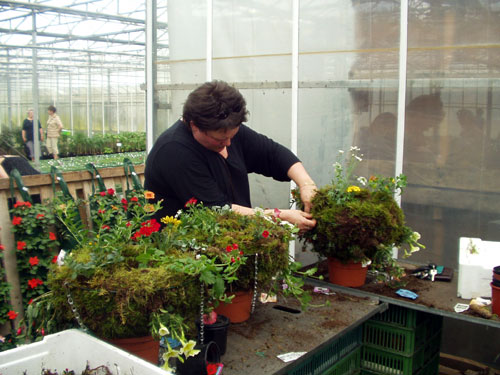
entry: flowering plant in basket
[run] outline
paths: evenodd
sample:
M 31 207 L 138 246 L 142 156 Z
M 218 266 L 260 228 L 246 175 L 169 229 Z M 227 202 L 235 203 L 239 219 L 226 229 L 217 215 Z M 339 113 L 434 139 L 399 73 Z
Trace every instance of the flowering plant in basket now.
M 64 258 L 63 265 L 55 267 L 49 278 L 50 294 L 38 300 L 37 307 L 44 303 L 51 309 L 40 309 L 37 319 L 53 330 L 78 322 L 102 339 L 151 335 L 158 339 L 166 333 L 182 343 L 180 349 L 170 349 L 165 356 L 176 356 L 181 361 L 197 353 L 193 339 L 196 335 L 195 322 L 201 312 L 208 313 L 218 301 L 231 299 L 228 295 L 232 289 L 254 287 L 253 256 L 259 252 L 259 271 L 257 275 L 260 288 L 279 290 L 282 280 L 287 280 L 289 287 L 285 292 L 300 297 L 305 304 L 308 298 L 301 288 L 303 281 L 292 273 L 298 266 L 289 262 L 288 243 L 296 228 L 271 221 L 261 216 L 244 217 L 226 208 L 208 208 L 193 201 L 176 217 L 162 217 L 163 228 L 152 216 L 160 207 L 161 201 L 151 205 L 148 200 L 154 198 L 150 192 L 136 192 L 126 198 L 117 196 L 113 190 L 91 196 L 92 228 L 84 228 L 73 216 L 79 202 L 70 200 L 55 203 L 56 216 L 62 225 L 62 235 L 71 237 L 76 245 Z M 249 276 L 244 268 L 249 266 L 252 271 Z M 71 296 L 71 306 L 67 297 Z M 46 320 L 41 315 L 50 316 Z
M 400 276 L 402 272 L 395 264 L 392 258 L 392 249 L 395 245 L 404 251 L 404 257 L 425 247 L 418 242 L 420 235 L 406 225 L 403 211 L 395 200 L 394 195 L 399 194 L 406 185 L 406 178 L 403 174 L 395 177 L 372 176 L 368 178 L 354 175 L 357 166 L 362 160 L 359 148 L 353 146 L 349 152 L 339 151 L 338 161 L 334 164 L 335 175 L 331 183 L 320 188 L 313 199 L 311 213 L 318 223 L 314 229 L 299 236 L 313 246 L 313 250 L 322 256 L 335 258 L 343 262 L 372 262 L 374 267 L 385 270 L 390 269 L 393 274 Z M 294 198 L 301 208 L 300 195 L 297 188 L 294 192 Z

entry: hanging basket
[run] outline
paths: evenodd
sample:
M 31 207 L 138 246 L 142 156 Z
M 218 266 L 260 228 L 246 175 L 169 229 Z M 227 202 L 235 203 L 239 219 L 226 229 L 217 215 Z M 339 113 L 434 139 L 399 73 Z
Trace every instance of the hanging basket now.
M 357 263 L 353 262 L 343 263 L 339 260 L 335 258 L 328 257 L 328 265 L 329 281 L 334 284 L 343 286 L 352 287 L 359 287 L 364 285 L 366 280 L 367 270 L 367 266 L 363 267 L 361 262 Z

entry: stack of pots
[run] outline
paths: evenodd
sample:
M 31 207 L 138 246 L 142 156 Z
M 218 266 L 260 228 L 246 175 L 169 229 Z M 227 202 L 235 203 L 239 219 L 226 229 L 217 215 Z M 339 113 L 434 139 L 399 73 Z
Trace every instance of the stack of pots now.
M 497 315 L 500 316 L 500 266 L 497 266 L 493 268 L 493 279 L 491 285 L 490 283 L 492 290 L 492 313 Z

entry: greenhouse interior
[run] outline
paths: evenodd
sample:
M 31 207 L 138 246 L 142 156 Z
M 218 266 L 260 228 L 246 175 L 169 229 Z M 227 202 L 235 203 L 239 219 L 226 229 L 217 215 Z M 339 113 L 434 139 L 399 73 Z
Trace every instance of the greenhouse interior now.
M 437 374 L 500 374 L 500 172 L 498 160 L 500 153 L 500 0 L 144 0 L 46 0 L 0 1 L 0 156 L 2 165 L 11 158 L 21 159 L 33 173 L 6 172 L 0 179 L 0 244 L 2 250 L 0 284 L 0 374 L 98 374 L 101 364 L 109 374 L 386 374 L 390 375 Z M 197 121 L 212 116 L 188 106 L 195 93 L 210 81 L 243 99 L 243 114 L 235 125 L 227 125 L 242 105 L 214 114 L 213 128 Z M 157 345 L 151 361 L 110 341 L 125 332 L 108 330 L 107 318 L 140 320 Z M 250 316 L 240 323 L 230 317 L 223 344 L 211 345 L 211 314 L 225 316 L 219 308 L 229 306 L 227 296 L 243 284 L 250 290 Z M 354 252 L 367 277 L 358 286 L 334 282 L 331 259 L 341 244 Z M 144 285 L 116 290 L 89 277 L 106 274 L 104 269 L 124 264 L 142 272 Z M 218 185 L 219 162 L 233 192 L 213 201 L 230 205 L 205 212 L 202 200 Z M 156 221 L 138 222 L 137 233 L 131 231 L 136 219 L 155 217 L 174 188 L 181 189 L 179 211 Z M 167 135 L 179 137 L 181 127 L 195 147 L 175 138 L 184 148 L 165 152 Z M 239 162 L 249 190 L 245 205 L 239 202 L 240 176 L 230 174 Z M 129 317 L 125 311 L 135 309 L 145 298 L 158 308 Z M 149 279 L 161 267 L 164 286 L 149 288 Z M 171 303 L 166 294 L 156 303 L 157 289 L 178 291 Z M 250 219 L 239 229 L 224 227 L 223 218 L 236 213 L 229 226 Z M 195 175 L 192 187 L 203 191 L 198 197 L 182 184 Z M 56 118 L 61 126 L 55 138 L 47 131 Z M 142 253 L 129 262 L 129 248 L 142 246 Z M 203 156 L 192 165 L 183 160 L 190 152 Z M 101 316 L 99 298 L 114 302 Z M 360 237 L 371 250 L 371 255 L 353 239 Z M 203 362 L 197 370 L 185 368 L 196 360 Z M 242 139 L 256 133 L 261 144 Z M 271 145 L 280 147 L 276 154 L 266 154 Z M 32 140 L 25 141 L 27 119 Z M 82 360 L 71 351 L 84 353 Z M 299 164 L 299 175 L 291 172 Z

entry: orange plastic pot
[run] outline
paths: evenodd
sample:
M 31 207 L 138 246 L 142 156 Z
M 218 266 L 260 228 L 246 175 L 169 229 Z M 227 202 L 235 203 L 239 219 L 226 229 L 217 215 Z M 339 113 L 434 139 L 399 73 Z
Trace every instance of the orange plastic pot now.
M 492 313 L 497 315 L 500 316 L 500 287 L 493 285 L 493 283 L 490 283 L 492 290 Z
M 108 342 L 138 357 L 143 359 L 156 365 L 158 364 L 159 356 L 159 341 L 154 340 L 152 336 L 143 336 L 145 337 L 112 339 L 108 340 Z
M 235 293 L 231 303 L 225 303 L 221 302 L 215 310 L 217 313 L 225 316 L 229 318 L 230 323 L 240 323 L 248 320 L 250 316 L 253 293 L 252 291 L 241 291 Z
M 329 281 L 334 284 L 343 286 L 352 287 L 358 287 L 364 285 L 366 280 L 367 271 L 367 267 L 363 267 L 361 262 L 357 263 L 353 262 L 343 263 L 338 259 L 329 257 L 328 260 L 328 265 Z

